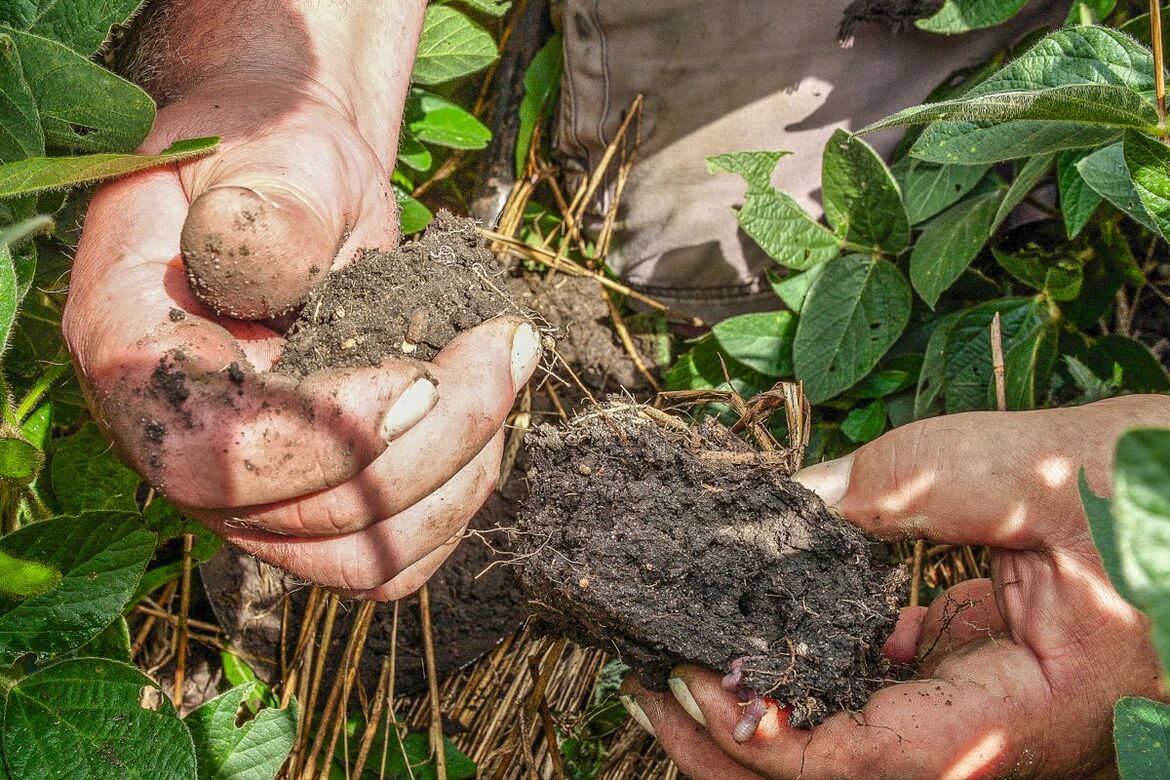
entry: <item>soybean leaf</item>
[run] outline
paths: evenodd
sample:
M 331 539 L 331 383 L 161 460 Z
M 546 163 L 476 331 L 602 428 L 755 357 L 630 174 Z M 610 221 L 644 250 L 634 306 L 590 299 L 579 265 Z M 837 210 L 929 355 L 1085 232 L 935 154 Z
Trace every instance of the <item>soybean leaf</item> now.
M 1097 495 L 1088 484 L 1083 467 L 1079 472 L 1078 483 L 1082 504 L 1086 514 L 1091 535 L 1103 562 L 1103 566 L 1113 586 L 1123 598 L 1133 603 L 1133 597 L 1128 591 L 1123 572 L 1110 500 Z
M 444 5 L 430 5 L 426 9 L 422 31 L 413 68 L 412 78 L 417 84 L 434 85 L 479 71 L 494 62 L 498 55 L 495 42 L 488 32 L 459 11 Z
M 1060 153 L 1057 159 L 1057 179 L 1059 191 L 1059 200 L 1068 238 L 1073 239 L 1079 235 L 1096 211 L 1102 200 L 1102 196 L 1089 186 L 1080 172 L 1078 166 L 1090 154 L 1092 150 L 1070 150 Z
M 62 576 L 60 571 L 49 565 L 36 561 L 23 559 L 0 550 L 0 597 L 17 601 L 46 592 L 60 582 Z
M 915 158 L 904 158 L 904 174 L 901 180 L 905 204 L 911 224 L 917 225 L 943 211 L 958 201 L 975 187 L 990 169 L 989 165 L 944 165 L 926 162 Z
M 523 80 L 524 92 L 520 107 L 515 152 L 515 166 L 517 179 L 521 177 L 526 165 L 534 131 L 538 123 L 552 111 L 554 95 L 559 91 L 563 69 L 563 34 L 558 32 L 536 53 L 525 72 Z
M 1116 143 L 1093 152 L 1077 163 L 1076 168 L 1090 188 L 1131 218 L 1155 232 L 1160 232 L 1157 224 L 1143 204 L 1134 184 L 1133 178 L 1128 169 L 1122 143 Z
M 51 401 L 40 405 L 31 413 L 21 426 L 21 432 L 25 439 L 38 449 L 43 451 L 48 441 L 51 427 L 52 415 L 52 405 Z
M 788 152 L 741 152 L 708 158 L 708 171 L 738 173 L 749 183 L 743 206 L 733 211 L 742 229 L 771 257 L 782 265 L 797 270 L 805 270 L 830 260 L 839 254 L 841 240 L 828 229 L 815 220 L 788 195 L 771 188 L 770 178 L 777 161 Z
M 1068 246 L 1059 246 L 1053 249 L 1031 242 L 1017 249 L 994 248 L 993 253 L 998 263 L 1016 278 L 1037 290 L 1046 292 L 1056 301 L 1071 301 L 1078 297 L 1083 287 L 1085 257 Z
M 207 137 L 176 142 L 162 152 L 152 155 L 106 153 L 69 157 L 41 157 L 29 158 L 0 165 L 0 198 L 11 197 L 52 189 L 58 189 L 128 174 L 149 168 L 169 164 L 205 154 L 213 150 L 219 143 L 219 137 Z
M 1075 0 L 1070 9 L 1066 21 L 1066 25 L 1078 24 L 1087 25 L 1096 25 L 1116 8 L 1117 0 Z
M 421 232 L 430 223 L 434 215 L 428 208 L 397 185 L 393 185 L 393 189 L 400 211 L 400 224 L 401 232 L 405 235 Z
M 997 212 L 1001 196 L 996 189 L 960 202 L 933 219 L 924 229 L 911 254 L 910 277 L 915 289 L 927 304 L 933 308 L 941 296 L 959 277 L 975 258 L 987 241 L 992 223 Z
M 954 312 L 941 318 L 935 327 L 928 342 L 916 389 L 914 408 L 914 419 L 921 419 L 942 414 L 945 410 L 944 404 L 946 380 L 946 348 L 950 331 L 962 313 Z
M 19 485 L 26 484 L 36 476 L 43 464 L 44 457 L 42 452 L 32 444 L 20 438 L 12 437 L 2 437 L 0 441 L 0 479 L 11 481 Z
M 917 21 L 916 26 L 923 30 L 941 34 L 958 34 L 1003 23 L 1018 13 L 1029 0 L 945 0 L 940 10 L 932 16 Z
M 910 239 L 910 224 L 898 186 L 886 164 L 867 143 L 843 130 L 837 130 L 826 144 L 823 157 L 823 202 L 827 221 L 844 240 L 858 248 L 897 255 L 908 246 Z
M 1035 409 L 1040 398 L 1047 390 L 1052 373 L 1055 367 L 1058 350 L 1059 326 L 1051 321 L 1042 321 L 1032 331 L 1021 334 L 1011 348 L 1006 350 L 1004 379 L 1007 409 L 1013 411 Z M 993 382 L 989 384 L 988 408 L 994 408 L 995 387 Z
M 512 6 L 511 0 L 448 0 L 450 1 L 459 2 L 474 10 L 496 17 L 503 17 Z
M 1118 549 L 1125 581 L 1136 605 L 1144 610 L 1153 624 L 1153 640 L 1165 667 L 1170 668 L 1170 430 L 1145 429 L 1126 432 L 1118 441 L 1115 459 L 1113 508 Z
M 295 739 L 298 710 L 295 698 L 286 709 L 265 708 L 241 724 L 236 725 L 245 699 L 254 693 L 254 683 L 237 686 L 210 700 L 191 712 L 185 720 L 193 740 L 198 761 L 199 780 L 271 780 L 276 776 L 288 755 Z
M 9 35 L 0 34 L 0 115 L 5 119 L 0 125 L 0 163 L 44 154 L 44 137 L 38 115 L 36 102 L 31 89 L 24 76 L 15 42 Z
M 386 755 L 385 778 L 403 778 L 412 777 L 416 780 L 436 780 L 437 775 L 427 733 L 409 733 L 400 741 L 392 737 L 388 744 L 384 744 L 388 729 L 378 729 L 372 741 L 369 753 L 372 757 Z M 477 776 L 477 765 L 459 750 L 449 738 L 444 738 L 444 747 L 448 780 L 471 780 Z M 334 753 L 335 763 L 341 763 L 346 755 L 345 745 L 348 744 L 350 765 L 356 759 L 361 733 L 365 726 L 365 720 L 359 715 L 348 720 L 345 726 L 349 740 L 339 740 Z M 377 777 L 380 773 L 376 768 L 370 775 Z
M 6 351 L 15 318 L 20 301 L 16 272 L 11 253 L 7 245 L 0 244 L 0 354 Z
M 1124 158 L 1136 192 L 1146 212 L 1151 218 L 1163 237 L 1170 237 L 1170 149 L 1160 141 L 1138 133 L 1127 133 L 1123 144 Z
M 768 270 L 768 277 L 774 291 L 781 300 L 790 310 L 797 312 L 801 310 L 808 291 L 811 286 L 823 271 L 826 264 L 820 264 L 802 272 L 789 272 L 787 276 L 781 278 L 772 271 Z
M 667 374 L 666 381 L 668 388 L 672 390 L 714 389 L 731 389 L 745 398 L 749 398 L 768 388 L 774 383 L 772 379 L 737 361 L 733 357 L 722 352 L 713 336 L 709 335 L 697 341 L 691 350 L 683 355 Z
M 15 778 L 36 777 L 57 779 L 122 780 L 129 778 L 170 778 L 192 780 L 196 777 L 195 752 L 189 732 L 177 716 L 174 707 L 149 677 L 130 665 L 106 659 L 82 658 L 60 662 L 22 679 L 10 689 L 4 713 L 2 739 L 7 767 Z
M 1011 350 L 1022 340 L 1033 334 L 1043 319 L 1043 312 L 1035 300 L 1026 298 L 994 300 L 971 308 L 962 313 L 946 333 L 944 380 L 941 390 L 943 410 L 947 413 L 992 409 L 993 405 L 989 401 L 989 389 L 993 380 L 990 335 L 990 326 L 995 313 L 1000 313 L 1005 353 Z
M 879 398 L 866 405 L 855 408 L 850 411 L 841 425 L 841 430 L 852 442 L 860 444 L 867 443 L 877 438 L 883 432 L 886 422 L 886 402 L 884 398 Z
M 1103 363 L 1092 363 L 1092 367 L 1106 369 L 1105 376 L 1114 364 L 1122 369 L 1124 387 L 1132 392 L 1145 393 L 1170 393 L 1170 379 L 1160 361 L 1153 354 L 1147 346 L 1136 340 L 1117 334 L 1109 334 L 1096 340 L 1094 345 L 1096 353 L 1104 357 Z
M 798 325 L 793 348 L 795 376 L 805 383 L 805 392 L 812 403 L 823 402 L 850 388 L 869 373 L 902 333 L 909 320 L 912 297 L 910 288 L 900 271 L 885 260 L 858 255 L 848 255 L 832 261 L 809 290 Z
M 58 570 L 62 578 L 50 590 L 19 601 L 0 595 L 0 664 L 24 652 L 58 653 L 80 646 L 96 635 L 117 617 L 133 592 L 153 552 L 155 535 L 142 529 L 138 516 L 120 512 L 94 512 L 76 516 L 63 516 L 26 526 L 0 539 L 0 550 L 23 560 L 35 561 Z
M 120 462 L 94 423 L 88 423 L 77 432 L 61 441 L 57 446 L 51 465 L 53 489 L 65 512 L 72 514 L 93 510 L 137 511 L 136 490 L 141 480 L 138 474 Z
M 989 230 L 989 234 L 995 234 L 1016 208 L 1036 187 L 1052 168 L 1055 157 L 1052 153 L 1030 157 L 1019 169 L 1017 174 L 1001 203 Z
M 725 320 L 714 326 L 712 333 L 719 347 L 734 360 L 768 377 L 790 376 L 792 372 L 792 346 L 796 330 L 796 318 L 790 311 L 747 314 Z
M 74 0 L 16 0 L 0 10 L 0 24 L 27 32 L 33 32 L 63 44 L 81 55 L 90 56 L 106 41 L 112 26 L 124 23 L 138 10 L 144 0 L 85 0 L 81 2 Z
M 491 138 L 491 131 L 473 115 L 458 105 L 438 95 L 417 88 L 412 90 L 407 104 L 405 120 L 413 135 L 421 141 L 451 148 L 475 150 L 485 148 Z
M 67 657 L 106 658 L 127 663 L 132 663 L 132 650 L 128 624 L 123 616 L 119 616 L 96 636 L 84 645 L 69 653 Z
M 1156 780 L 1170 776 L 1170 708 L 1167 704 L 1139 697 L 1124 697 L 1116 703 L 1114 713 L 1114 739 L 1120 776 L 1124 780 Z
M 0 32 L 7 32 L 17 45 L 25 78 L 36 100 L 47 146 L 81 152 L 126 152 L 138 146 L 149 131 L 155 115 L 155 104 L 144 91 L 61 44 L 43 37 L 1 28 Z
M 417 171 L 424 172 L 429 171 L 433 164 L 433 157 L 429 149 L 420 142 L 413 134 L 408 127 L 404 127 L 400 139 L 400 143 L 397 158 L 397 162 Z

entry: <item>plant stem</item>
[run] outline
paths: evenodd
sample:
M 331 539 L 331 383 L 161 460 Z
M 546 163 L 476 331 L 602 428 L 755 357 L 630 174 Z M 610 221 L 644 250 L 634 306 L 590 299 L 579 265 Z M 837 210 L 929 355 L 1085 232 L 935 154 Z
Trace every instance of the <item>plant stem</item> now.
M 1159 125 L 1162 132 L 1162 141 L 1168 141 L 1166 91 L 1161 12 L 1161 0 L 1150 0 L 1151 28 L 1151 38 L 1155 70 L 1155 84 Z

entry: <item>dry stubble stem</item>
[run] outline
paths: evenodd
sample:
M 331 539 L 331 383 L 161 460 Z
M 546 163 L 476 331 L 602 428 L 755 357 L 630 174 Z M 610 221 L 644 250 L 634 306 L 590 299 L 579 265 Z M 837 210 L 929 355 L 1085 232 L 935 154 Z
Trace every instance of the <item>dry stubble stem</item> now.
M 1167 110 L 1163 44 L 1160 0 L 1150 0 L 1151 30 L 1151 39 L 1154 59 L 1156 99 L 1161 137 L 1164 142 L 1170 139 L 1170 131 L 1167 127 Z
M 425 660 L 431 715 L 429 730 L 430 744 L 434 755 L 437 780 L 447 780 L 447 771 L 440 697 L 438 688 L 437 669 L 435 658 L 429 594 L 428 587 L 425 583 L 419 591 L 420 608 Z

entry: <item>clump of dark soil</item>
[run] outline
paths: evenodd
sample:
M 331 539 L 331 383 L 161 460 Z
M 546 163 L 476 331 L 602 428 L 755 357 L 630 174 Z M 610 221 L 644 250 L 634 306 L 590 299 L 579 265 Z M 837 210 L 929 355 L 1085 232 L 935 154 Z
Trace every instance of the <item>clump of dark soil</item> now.
M 615 404 L 576 418 L 565 428 L 543 426 L 528 435 L 530 495 L 521 512 L 516 551 L 523 561 L 520 578 L 534 610 L 549 627 L 578 641 L 619 652 L 626 662 L 642 669 L 643 682 L 661 690 L 670 667 L 688 662 L 726 671 L 741 658 L 744 685 L 793 708 L 790 723 L 804 728 L 836 711 L 861 708 L 889 669 L 881 649 L 895 623 L 908 579 L 904 568 L 889 561 L 888 551 L 831 513 L 816 495 L 786 477 L 776 465 L 714 420 L 692 428 L 670 426 L 633 404 Z
M 485 244 L 473 221 L 441 210 L 419 240 L 406 243 L 389 253 L 367 250 L 347 267 L 329 275 L 322 285 L 309 294 L 299 316 L 286 335 L 286 347 L 275 369 L 298 377 L 325 368 L 376 366 L 387 358 L 405 356 L 428 361 L 460 333 L 502 314 L 528 315 L 507 293 L 504 271 Z

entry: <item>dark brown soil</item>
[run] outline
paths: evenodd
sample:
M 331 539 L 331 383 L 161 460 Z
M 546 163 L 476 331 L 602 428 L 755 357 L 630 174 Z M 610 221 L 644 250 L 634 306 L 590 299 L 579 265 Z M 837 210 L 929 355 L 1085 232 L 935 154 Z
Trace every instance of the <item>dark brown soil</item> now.
M 276 369 L 299 377 L 324 368 L 376 366 L 388 357 L 404 355 L 422 360 L 430 360 L 457 335 L 501 314 L 528 314 L 506 294 L 504 271 L 484 243 L 473 221 L 441 210 L 420 240 L 407 243 L 390 253 L 367 250 L 349 266 L 332 274 L 307 298 L 300 314 L 287 334 L 287 344 Z
M 895 622 L 908 579 L 904 568 L 890 562 L 888 551 L 828 511 L 814 494 L 789 479 L 722 426 L 712 420 L 689 430 L 664 426 L 628 403 L 575 418 L 567 428 L 544 426 L 529 435 L 530 494 L 521 514 L 516 553 L 524 558 L 520 576 L 533 609 L 549 627 L 578 641 L 617 651 L 654 687 L 663 688 L 668 670 L 677 663 L 693 663 L 724 671 L 743 657 L 744 684 L 792 708 L 791 723 L 802 728 L 818 723 L 835 711 L 861 708 L 889 669 L 881 649 Z

